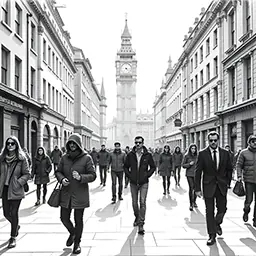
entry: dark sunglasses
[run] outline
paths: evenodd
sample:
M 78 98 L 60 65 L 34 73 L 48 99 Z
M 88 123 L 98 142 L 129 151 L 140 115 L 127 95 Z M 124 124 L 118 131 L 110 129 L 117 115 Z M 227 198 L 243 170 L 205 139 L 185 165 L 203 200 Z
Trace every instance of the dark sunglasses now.
M 249 142 L 253 143 L 256 143 L 256 140 L 252 140 Z
M 142 144 L 142 142 L 140 141 L 135 141 L 135 144 Z
M 7 142 L 7 146 L 8 145 L 14 146 L 15 144 L 15 142 Z
M 211 139 L 208 141 L 213 142 L 217 142 L 219 140 L 215 139 Z

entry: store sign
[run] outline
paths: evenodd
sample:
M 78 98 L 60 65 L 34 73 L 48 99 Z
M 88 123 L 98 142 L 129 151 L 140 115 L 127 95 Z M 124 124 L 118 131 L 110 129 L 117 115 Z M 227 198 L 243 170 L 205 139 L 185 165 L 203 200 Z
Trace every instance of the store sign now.
M 11 106 L 13 106 L 17 108 L 23 109 L 23 105 L 17 103 L 11 100 L 5 98 L 1 96 L 0 97 L 0 102 L 7 104 Z
M 175 119 L 174 122 L 174 126 L 177 127 L 181 127 L 182 125 L 182 121 L 179 119 Z

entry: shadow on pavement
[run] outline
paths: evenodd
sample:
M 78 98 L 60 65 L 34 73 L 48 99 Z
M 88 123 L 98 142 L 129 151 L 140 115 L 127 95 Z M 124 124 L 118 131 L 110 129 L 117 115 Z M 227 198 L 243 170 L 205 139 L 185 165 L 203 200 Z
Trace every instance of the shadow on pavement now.
M 163 196 L 162 199 L 158 199 L 158 201 L 157 201 L 159 205 L 164 207 L 168 210 L 171 210 L 172 208 L 177 206 L 177 202 L 175 198 L 173 200 L 172 197 L 168 195 L 169 196 Z
M 90 193 L 94 194 L 98 192 L 104 192 L 103 187 L 102 186 L 98 186 L 98 187 L 91 189 L 90 188 Z
M 210 249 L 209 256 L 220 256 L 218 247 L 216 243 L 213 245 L 208 247 L 210 247 Z
M 122 210 L 118 210 L 118 209 L 120 205 L 120 201 L 116 201 L 118 202 L 115 204 L 111 204 L 113 203 L 108 204 L 105 208 L 100 208 L 95 212 L 95 216 L 99 217 L 101 219 L 98 221 L 102 222 L 105 222 L 107 218 L 115 217 L 119 215 L 120 215 L 121 211 Z
M 184 189 L 180 186 L 175 185 L 175 189 L 172 189 L 173 191 L 180 194 L 181 195 L 185 194 L 185 193 L 188 191 Z
M 254 239 L 250 238 L 240 238 L 241 243 L 242 242 L 253 251 L 255 252 L 255 256 L 256 254 L 256 241 Z
M 65 256 L 72 255 L 72 249 L 68 248 L 64 248 L 63 251 L 65 251 L 58 256 Z
M 22 217 L 26 217 L 36 214 L 37 212 L 38 207 L 40 207 L 40 205 L 38 206 L 34 206 L 27 208 L 21 209 L 19 212 L 19 216 Z
M 226 255 L 230 256 L 234 256 L 236 255 L 234 251 L 227 245 L 223 238 L 218 238 L 218 240 L 217 238 L 218 242 L 220 245 L 222 249 L 225 254 Z
M 0 250 L 0 255 L 4 254 L 6 252 L 8 251 L 8 248 L 5 247 L 6 246 L 8 245 L 8 241 L 4 242 L 4 243 L 0 244 L 0 248 L 3 248 L 3 249 Z M 3 248 L 4 247 L 4 248 Z

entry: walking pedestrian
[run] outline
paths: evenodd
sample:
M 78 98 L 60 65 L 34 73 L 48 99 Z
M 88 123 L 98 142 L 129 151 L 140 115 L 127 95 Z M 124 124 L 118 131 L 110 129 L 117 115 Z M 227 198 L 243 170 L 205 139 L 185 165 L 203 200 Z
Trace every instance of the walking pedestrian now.
M 212 131 L 207 135 L 209 146 L 199 152 L 198 158 L 196 166 L 195 179 L 195 190 L 196 196 L 200 197 L 204 196 L 204 198 L 206 209 L 206 219 L 207 229 L 209 236 L 207 243 L 207 245 L 212 245 L 216 243 L 216 232 L 218 235 L 222 235 L 222 230 L 221 226 L 225 214 L 227 209 L 227 194 L 228 186 L 229 182 L 232 177 L 232 166 L 229 154 L 225 149 L 219 147 L 219 135 L 216 131 Z M 214 217 L 215 207 L 216 202 L 217 213 Z M 203 185 L 203 193 L 202 195 L 201 188 L 201 180 Z
M 180 186 L 180 179 L 181 165 L 183 157 L 183 154 L 182 154 L 180 146 L 176 146 L 173 154 L 173 158 L 174 172 L 175 185 L 178 186 Z
M 25 196 L 24 187 L 25 183 L 29 180 L 30 176 L 28 163 L 24 152 L 21 147 L 18 138 L 11 136 L 6 139 L 4 148 L 2 150 L 0 156 L 0 198 L 2 198 L 3 216 L 10 222 L 11 226 L 11 236 L 8 242 L 8 248 L 12 248 L 16 246 L 16 238 L 18 234 L 20 228 L 19 221 L 19 214 L 18 214 L 21 201 Z
M 30 155 L 26 147 L 23 147 L 23 150 L 27 159 L 29 167 L 29 170 L 31 168 L 32 164 L 31 156 Z
M 125 174 L 125 188 L 127 188 L 129 183 L 129 179 L 126 173 Z M 128 146 L 126 146 L 125 151 L 125 158 L 127 156 L 130 151 L 130 147 Z
M 109 153 L 106 149 L 105 144 L 101 145 L 101 149 L 98 153 L 98 158 L 97 156 L 99 166 L 100 176 L 100 185 L 106 186 L 107 172 L 109 165 Z
M 109 164 L 111 167 L 112 188 L 112 203 L 115 203 L 116 201 L 116 192 L 117 178 L 118 180 L 118 196 L 119 200 L 123 200 L 122 196 L 123 186 L 124 167 L 125 157 L 125 153 L 121 151 L 121 145 L 119 142 L 115 142 L 114 145 L 115 149 L 114 150 L 110 155 L 110 159 Z
M 135 145 L 132 151 L 128 153 L 128 154 L 125 160 L 124 170 L 130 180 L 130 185 L 132 200 L 132 204 L 135 217 L 134 226 L 138 226 L 138 233 L 142 235 L 145 233 L 144 226 L 145 221 L 146 205 L 146 201 L 149 183 L 149 179 L 155 171 L 156 167 L 153 160 L 152 155 L 148 152 L 146 147 L 144 145 L 144 138 L 141 136 L 137 136 L 135 139 Z M 140 207 L 138 203 L 139 198 Z
M 239 155 L 236 166 L 238 180 L 241 181 L 243 176 L 243 178 L 245 185 L 245 198 L 243 212 L 243 222 L 247 222 L 249 217 L 250 207 L 253 200 L 253 194 L 256 200 L 256 135 L 250 135 L 247 142 L 248 145 L 247 148 L 242 150 Z M 253 226 L 256 227 L 256 201 L 255 202 L 254 207 L 253 222 Z
M 81 249 L 80 245 L 83 229 L 83 221 L 84 209 L 90 207 L 89 196 L 89 188 L 88 183 L 93 182 L 96 178 L 96 174 L 92 159 L 83 149 L 82 144 L 82 138 L 78 133 L 74 133 L 69 136 L 66 146 L 67 152 L 61 159 L 60 163 L 56 172 L 55 173 L 57 179 L 63 186 L 61 190 L 61 199 L 60 204 L 61 208 L 60 213 L 60 217 L 63 224 L 69 232 L 69 236 L 66 242 L 66 246 L 71 246 L 74 242 L 73 253 L 76 254 L 81 253 Z M 75 227 L 70 219 L 72 209 L 74 209 L 74 213 Z
M 96 171 L 97 163 L 97 158 L 98 152 L 97 152 L 95 147 L 93 147 L 91 153 L 90 151 L 90 155 L 92 158 L 95 169 Z
M 189 199 L 190 205 L 189 210 L 193 212 L 193 208 L 197 208 L 196 200 L 195 187 L 195 174 L 197 158 L 198 157 L 197 148 L 196 144 L 190 144 L 187 152 L 184 156 L 182 164 L 182 167 L 186 169 L 186 175 L 189 187 Z
M 229 152 L 230 158 L 233 168 L 232 177 L 233 177 L 234 172 L 235 168 L 234 155 L 234 154 L 231 150 L 230 146 L 227 144 L 226 146 L 225 144 L 225 149 Z M 228 185 L 229 190 L 231 187 L 231 180 L 233 179 L 231 179 L 229 184 Z
M 169 195 L 170 193 L 170 189 L 169 191 L 170 185 L 170 179 L 171 175 L 173 172 L 173 167 L 172 156 L 170 150 L 170 146 L 165 144 L 163 153 L 160 154 L 159 163 L 159 175 L 162 176 L 163 182 L 163 187 L 164 191 L 163 194 L 166 195 L 166 191 Z
M 44 205 L 46 203 L 47 185 L 50 182 L 49 175 L 52 169 L 52 163 L 49 156 L 45 153 L 45 148 L 41 146 L 37 148 L 36 154 L 33 163 L 31 175 L 31 179 L 34 179 L 34 184 L 38 185 L 37 186 L 36 192 L 37 200 L 35 204 L 35 206 L 41 205 L 40 204 L 41 192 L 41 187 L 43 184 L 43 199 L 42 201 Z
M 62 152 L 58 147 L 58 145 L 56 145 L 54 149 L 51 153 L 51 159 L 54 166 L 54 171 L 56 171 L 59 163 L 62 156 Z
M 157 175 L 157 174 L 159 170 L 158 171 L 159 167 L 159 163 L 160 157 L 159 149 L 157 148 L 156 148 L 153 154 L 152 154 L 155 165 L 156 166 L 155 175 Z

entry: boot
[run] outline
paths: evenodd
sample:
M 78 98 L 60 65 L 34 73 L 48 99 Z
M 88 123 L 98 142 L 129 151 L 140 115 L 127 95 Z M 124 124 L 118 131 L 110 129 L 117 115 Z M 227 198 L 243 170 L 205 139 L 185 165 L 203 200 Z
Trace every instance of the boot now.
M 166 184 L 164 182 L 163 185 L 164 190 L 163 194 L 166 195 Z
M 46 202 L 46 200 L 44 196 L 43 198 L 43 204 L 47 203 Z

